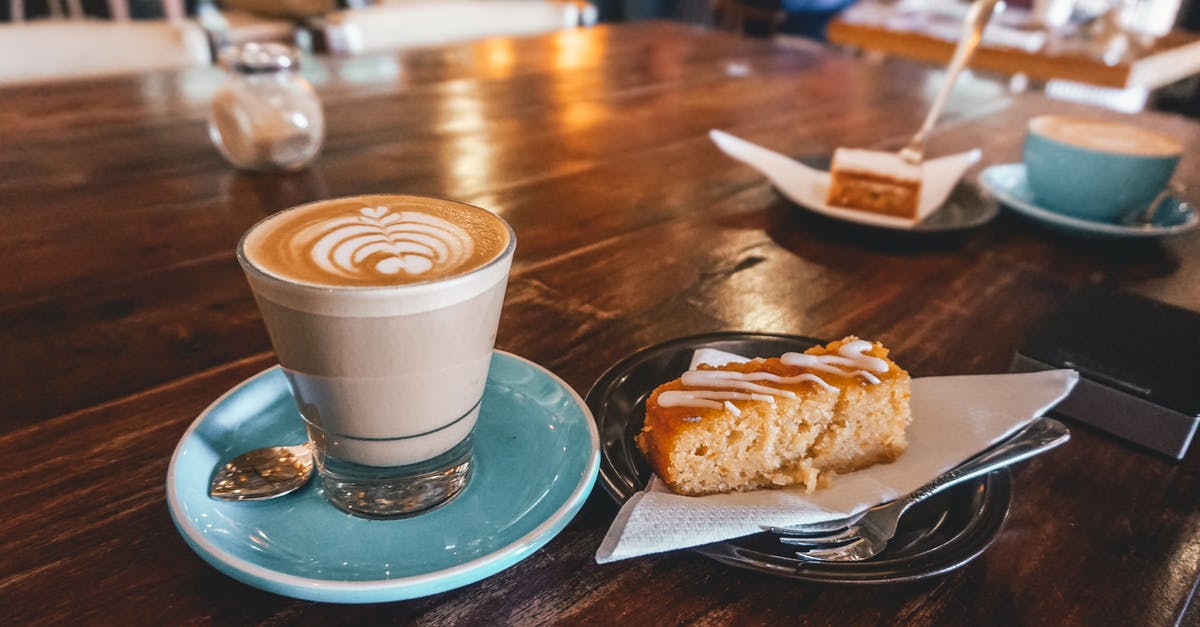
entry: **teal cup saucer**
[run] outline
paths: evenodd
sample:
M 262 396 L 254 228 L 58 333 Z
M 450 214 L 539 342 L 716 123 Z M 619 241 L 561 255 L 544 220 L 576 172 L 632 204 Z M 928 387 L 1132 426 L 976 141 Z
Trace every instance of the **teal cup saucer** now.
M 1156 238 L 1183 233 L 1196 227 L 1198 222 L 1196 211 L 1180 199 L 1172 197 L 1166 198 L 1157 211 L 1152 224 L 1140 225 L 1129 225 L 1116 222 L 1085 219 L 1064 214 L 1041 206 L 1036 200 L 1028 182 L 1026 165 L 1022 162 L 989 166 L 980 175 L 980 182 L 984 189 L 1003 205 L 1060 232 L 1089 237 L 1122 238 Z
M 599 467 L 599 438 L 590 412 L 576 392 L 548 370 L 515 355 L 498 351 L 494 355 L 475 433 L 475 472 L 464 492 L 446 506 L 419 516 L 397 520 L 369 520 L 344 513 L 327 503 L 317 480 L 291 495 L 268 501 L 238 503 L 210 499 L 207 486 L 216 468 L 243 452 L 263 446 L 303 443 L 306 435 L 286 381 L 278 366 L 257 374 L 220 397 L 194 421 L 177 446 L 168 471 L 167 492 L 170 513 L 185 541 L 205 561 L 236 580 L 271 592 L 308 600 L 345 603 L 385 602 L 420 597 L 474 583 L 514 565 L 550 541 L 574 517 L 592 489 Z

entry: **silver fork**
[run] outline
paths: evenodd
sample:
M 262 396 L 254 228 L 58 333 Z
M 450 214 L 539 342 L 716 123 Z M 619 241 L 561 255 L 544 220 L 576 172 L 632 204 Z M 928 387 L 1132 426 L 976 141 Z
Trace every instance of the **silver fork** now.
M 837 562 L 865 560 L 879 554 L 895 535 L 900 517 L 913 505 L 952 486 L 1026 459 L 1056 447 L 1070 440 L 1069 430 L 1060 422 L 1043 416 L 995 448 L 960 465 L 938 477 L 904 497 L 870 509 L 866 514 L 842 531 L 817 535 L 800 530 L 781 527 L 768 529 L 781 535 L 780 543 L 806 548 L 796 554 L 800 559 L 817 562 Z

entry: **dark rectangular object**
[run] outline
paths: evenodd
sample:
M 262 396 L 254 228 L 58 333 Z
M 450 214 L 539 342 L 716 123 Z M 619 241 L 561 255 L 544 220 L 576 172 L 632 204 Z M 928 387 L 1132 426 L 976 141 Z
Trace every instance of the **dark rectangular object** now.
M 1101 288 L 1086 288 L 1073 295 L 1064 306 L 1046 318 L 1028 337 L 1013 360 L 1012 370 L 1019 372 L 1071 367 L 1079 372 L 1082 378 L 1076 388 L 1054 411 L 1059 414 L 1094 426 L 1177 459 L 1184 457 L 1200 422 L 1200 314 L 1132 294 Z

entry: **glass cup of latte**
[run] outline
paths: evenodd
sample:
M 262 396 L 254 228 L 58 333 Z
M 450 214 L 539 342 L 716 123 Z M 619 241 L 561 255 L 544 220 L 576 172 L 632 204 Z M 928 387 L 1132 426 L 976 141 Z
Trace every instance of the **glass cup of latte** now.
M 449 200 L 403 195 L 370 195 L 321 201 L 282 211 L 259 222 L 243 236 L 237 252 L 316 452 L 317 466 L 325 495 L 332 504 L 353 514 L 374 518 L 396 518 L 420 513 L 448 502 L 464 489 L 472 473 L 472 430 L 479 415 L 515 244 L 515 234 L 504 219 L 483 209 Z

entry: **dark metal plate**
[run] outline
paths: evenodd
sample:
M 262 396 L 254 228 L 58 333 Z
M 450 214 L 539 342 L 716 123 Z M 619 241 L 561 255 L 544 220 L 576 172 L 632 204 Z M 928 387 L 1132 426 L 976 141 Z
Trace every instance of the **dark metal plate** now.
M 801 561 L 774 534 L 763 533 L 695 548 L 696 552 L 728 565 L 807 581 L 850 584 L 863 584 L 908 581 L 941 574 L 965 565 L 989 547 L 1004 524 L 1011 502 L 1011 476 L 1005 469 L 948 490 L 912 508 L 901 521 L 899 531 L 884 553 L 863 562 L 818 564 Z M 730 332 L 686 337 L 643 349 L 610 368 L 593 386 L 585 398 L 597 421 L 601 442 L 600 485 L 620 505 L 644 487 L 651 474 L 650 467 L 632 440 L 642 427 L 645 400 L 656 386 L 685 372 L 696 348 L 711 348 L 748 356 L 773 356 L 789 351 L 803 351 L 821 341 L 800 336 Z

